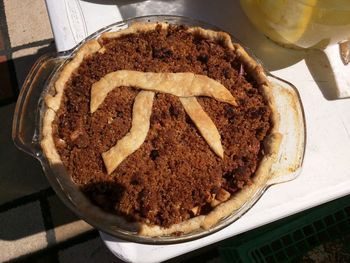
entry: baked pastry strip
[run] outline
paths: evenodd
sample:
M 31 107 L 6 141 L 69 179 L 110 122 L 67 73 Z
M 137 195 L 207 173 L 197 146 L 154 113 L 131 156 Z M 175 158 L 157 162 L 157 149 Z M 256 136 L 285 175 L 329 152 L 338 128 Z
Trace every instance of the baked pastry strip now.
M 214 123 L 203 109 L 195 97 L 191 97 L 183 98 L 180 97 L 180 101 L 182 104 L 186 112 L 192 120 L 196 126 L 203 137 L 207 142 L 210 147 L 219 157 L 224 158 L 224 151 L 221 142 L 221 137 Z
M 132 125 L 130 131 L 121 139 L 117 143 L 117 144 L 107 151 L 101 154 L 106 167 L 108 174 L 111 174 L 125 158 L 137 150 L 144 142 L 148 133 L 150 126 L 150 119 L 152 111 L 154 95 L 154 92 L 150 91 L 141 91 L 136 97 L 134 101 L 132 117 Z
M 228 89 L 227 89 L 219 82 L 206 76 L 187 72 L 185 73 L 163 73 L 143 72 L 127 70 L 120 70 L 108 74 L 92 85 L 90 109 L 92 114 L 104 100 L 108 93 L 117 87 L 124 86 L 134 87 L 140 89 L 161 92 L 171 94 L 180 97 L 205 96 L 212 97 L 219 101 L 228 103 L 235 106 L 237 104 L 235 99 Z

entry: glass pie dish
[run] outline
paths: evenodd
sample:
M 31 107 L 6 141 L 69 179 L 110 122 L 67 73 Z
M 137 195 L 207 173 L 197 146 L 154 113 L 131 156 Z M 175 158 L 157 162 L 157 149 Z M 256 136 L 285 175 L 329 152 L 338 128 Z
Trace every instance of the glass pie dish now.
M 81 218 L 98 229 L 111 235 L 128 241 L 153 244 L 163 244 L 183 242 L 203 237 L 224 228 L 239 218 L 255 204 L 269 186 L 291 180 L 297 177 L 301 169 L 305 147 L 305 130 L 304 115 L 299 95 L 294 86 L 287 82 L 273 76 L 265 70 L 272 87 L 272 92 L 276 105 L 276 110 L 280 118 L 278 130 L 283 136 L 279 149 L 278 157 L 270 170 L 270 179 L 262 186 L 258 188 L 248 201 L 233 213 L 222 219 L 208 230 L 201 229 L 185 234 L 177 236 L 170 236 L 152 237 L 140 236 L 137 232 L 125 229 L 116 223 L 112 215 L 98 209 L 80 190 L 70 177 L 62 174 L 56 174 L 50 165 L 41 148 L 40 143 L 42 136 L 42 126 L 43 114 L 46 108 L 43 98 L 53 90 L 53 86 L 63 66 L 74 56 L 76 52 L 86 41 L 98 38 L 103 32 L 116 31 L 124 29 L 134 22 L 167 22 L 173 24 L 179 24 L 191 26 L 199 26 L 206 29 L 221 30 L 213 26 L 189 18 L 174 16 L 146 16 L 119 22 L 104 28 L 90 36 L 73 49 L 65 52 L 45 56 L 39 59 L 33 67 L 24 84 L 17 102 L 13 124 L 13 139 L 17 147 L 39 160 L 50 184 L 62 201 L 68 207 Z M 233 42 L 240 43 L 235 38 Z

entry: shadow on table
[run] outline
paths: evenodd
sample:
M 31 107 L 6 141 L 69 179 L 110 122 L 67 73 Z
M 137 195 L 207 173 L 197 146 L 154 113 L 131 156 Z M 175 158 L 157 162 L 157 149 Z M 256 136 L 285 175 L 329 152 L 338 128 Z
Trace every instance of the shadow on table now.
M 78 220 L 57 198 L 49 184 L 38 161 L 16 148 L 11 137 L 12 129 L 12 123 L 15 107 L 16 91 L 19 90 L 31 68 L 37 59 L 44 54 L 55 52 L 54 42 L 50 41 L 45 47 L 39 49 L 35 54 L 19 56 L 21 53 L 25 54 L 29 52 L 33 47 L 26 49 L 13 48 L 13 53 L 14 59 L 0 62 L 0 71 L 1 79 L 0 90 L 13 91 L 9 94 L 13 96 L 10 100 L 1 100 L 2 91 L 0 94 L 0 118 L 1 122 L 0 129 L 0 220 L 0 240 L 17 240 L 41 233 L 61 225 L 65 225 Z

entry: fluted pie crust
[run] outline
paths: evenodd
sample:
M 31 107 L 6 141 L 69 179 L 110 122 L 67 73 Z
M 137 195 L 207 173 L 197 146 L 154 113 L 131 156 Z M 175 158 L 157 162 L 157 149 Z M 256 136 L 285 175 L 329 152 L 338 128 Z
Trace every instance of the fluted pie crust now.
M 259 189 L 273 176 L 270 172 L 271 167 L 276 160 L 282 135 L 278 133 L 279 116 L 275 109 L 274 99 L 270 89 L 272 89 L 261 66 L 254 61 L 239 44 L 233 43 L 230 37 L 227 33 L 208 30 L 196 27 L 191 27 L 188 31 L 202 36 L 209 39 L 218 40 L 234 52 L 244 66 L 246 72 L 254 78 L 271 109 L 271 123 L 272 127 L 268 134 L 264 140 L 264 154 L 252 179 L 252 184 L 246 187 L 229 197 L 229 199 L 215 206 L 215 208 L 207 214 L 197 216 L 166 228 L 161 226 L 147 224 L 142 222 L 137 224 L 138 232 L 140 236 L 161 236 L 192 232 L 201 228 L 205 229 L 209 229 L 215 225 L 222 219 L 228 216 L 237 210 L 254 196 Z M 155 30 L 156 26 L 161 24 L 163 29 L 167 28 L 169 24 L 163 23 L 135 23 L 123 31 L 103 33 L 99 39 L 86 42 L 76 53 L 71 61 L 64 65 L 54 85 L 54 95 L 49 94 L 45 96 L 46 109 L 43 119 L 42 137 L 41 144 L 44 154 L 53 169 L 55 173 L 63 173 L 67 174 L 55 145 L 53 134 L 54 129 L 53 122 L 60 107 L 66 84 L 74 72 L 80 65 L 84 59 L 97 52 L 105 52 L 102 39 L 117 38 L 125 35 Z M 130 223 L 125 220 L 120 220 L 118 223 L 121 228 L 130 229 L 130 226 L 134 227 L 136 223 Z M 190 101 L 195 97 L 184 98 L 179 99 L 184 100 L 183 105 L 187 103 L 189 108 L 197 106 Z M 197 116 L 192 117 L 193 121 Z

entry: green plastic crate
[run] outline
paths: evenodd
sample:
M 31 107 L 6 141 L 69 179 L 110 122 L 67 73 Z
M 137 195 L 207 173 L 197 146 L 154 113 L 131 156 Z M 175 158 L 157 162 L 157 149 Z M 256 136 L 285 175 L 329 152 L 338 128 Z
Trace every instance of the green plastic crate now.
M 315 247 L 324 243 L 350 235 L 350 195 L 300 213 L 248 232 L 222 242 L 219 249 L 220 257 L 223 262 L 264 263 L 296 262 L 301 259 L 303 255 Z

